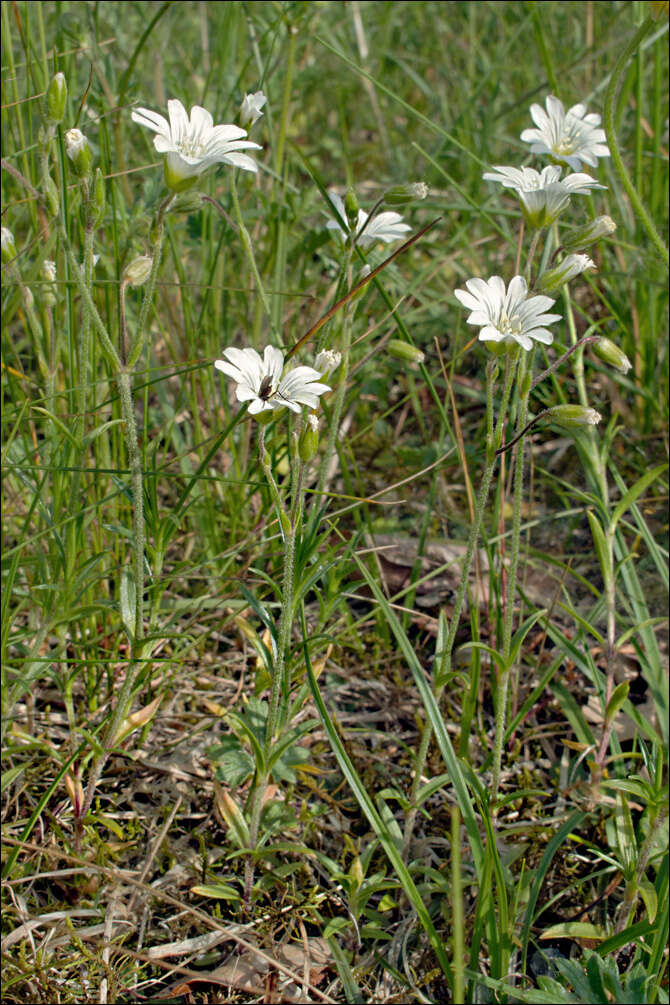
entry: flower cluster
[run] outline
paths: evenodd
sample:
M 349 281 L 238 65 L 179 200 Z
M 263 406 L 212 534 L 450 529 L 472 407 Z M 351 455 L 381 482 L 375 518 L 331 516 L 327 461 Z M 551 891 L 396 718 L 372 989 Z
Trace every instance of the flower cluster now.
M 585 195 L 605 187 L 589 175 L 579 171 L 582 162 L 595 167 L 599 157 L 609 156 L 605 133 L 600 127 L 600 116 L 586 111 L 584 104 L 574 105 L 566 112 L 560 100 L 550 95 L 546 100 L 546 111 L 536 104 L 531 106 L 531 115 L 537 128 L 524 130 L 520 139 L 531 144 L 531 152 L 549 155 L 574 171 L 563 178 L 560 163 L 547 166 L 540 172 L 530 167 L 496 166 L 482 175 L 484 179 L 496 182 L 515 191 L 519 197 L 526 220 L 532 229 L 537 231 L 551 225 L 569 204 L 571 195 Z M 542 274 L 537 281 L 538 294 L 530 295 L 523 276 L 515 276 L 506 288 L 502 278 L 494 276 L 486 280 L 477 277 L 467 281 L 465 290 L 455 290 L 455 296 L 471 312 L 467 322 L 481 328 L 479 339 L 509 346 L 515 344 L 529 351 L 535 341 L 550 345 L 554 337 L 546 326 L 560 320 L 560 315 L 545 313 L 555 303 L 545 293 L 553 292 L 582 272 L 595 267 L 593 261 L 585 254 L 569 254 L 560 264 Z
M 262 358 L 254 348 L 239 349 L 234 347 L 223 350 L 224 359 L 215 361 L 214 366 L 236 382 L 236 398 L 242 402 L 249 402 L 248 411 L 254 415 L 283 407 L 299 413 L 303 405 L 313 409 L 318 407 L 319 396 L 332 389 L 327 385 L 319 382 L 322 374 L 319 370 L 306 366 L 300 366 L 284 371 L 284 353 L 274 346 L 266 346 Z

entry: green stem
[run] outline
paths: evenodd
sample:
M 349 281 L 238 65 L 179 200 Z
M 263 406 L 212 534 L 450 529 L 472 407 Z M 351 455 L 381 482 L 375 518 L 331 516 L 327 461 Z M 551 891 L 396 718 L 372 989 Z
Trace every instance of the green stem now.
M 668 250 L 658 232 L 623 162 L 615 131 L 614 114 L 616 98 L 626 65 L 646 36 L 652 29 L 656 21 L 650 16 L 639 28 L 619 57 L 612 72 L 604 101 L 604 125 L 613 165 L 629 197 L 633 210 L 664 262 L 667 270 L 670 265 L 670 258 Z
M 281 347 L 282 343 L 281 334 L 277 331 L 273 321 L 271 308 L 257 266 L 250 236 L 244 224 L 236 186 L 235 174 L 233 174 L 231 188 L 234 209 L 240 237 L 250 265 L 254 278 L 256 289 L 263 305 L 263 308 L 271 326 L 272 332 L 277 344 Z
M 132 371 L 141 354 L 149 334 L 147 323 L 149 312 L 153 302 L 158 273 L 161 263 L 164 231 L 165 217 L 176 197 L 174 194 L 170 194 L 163 202 L 159 208 L 156 220 L 156 232 L 152 250 L 152 268 L 144 289 L 144 295 L 138 319 L 134 341 L 128 359 L 128 368 Z
M 513 519 L 511 551 L 508 570 L 507 593 L 503 631 L 503 659 L 497 695 L 495 738 L 493 761 L 493 773 L 491 803 L 495 803 L 499 787 L 510 674 L 512 669 L 510 662 L 519 553 L 523 489 L 525 437 L 521 437 L 515 452 Z M 518 380 L 520 387 L 519 404 L 516 425 L 518 431 L 523 430 L 527 423 L 528 405 L 531 385 L 530 376 L 530 361 L 524 353 L 520 363 Z
M 342 357 L 338 370 L 338 382 L 334 406 L 330 418 L 327 442 L 320 468 L 317 486 L 313 496 L 314 504 L 317 508 L 321 506 L 331 461 L 337 450 L 337 442 L 341 417 L 346 391 L 353 326 L 353 302 L 349 301 L 344 307 L 343 330 L 341 352 Z M 352 240 L 349 245 L 343 268 L 343 274 L 346 278 L 346 288 L 348 292 L 351 288 L 352 280 L 352 263 L 354 248 Z
M 281 696 L 288 696 L 290 685 L 290 664 L 287 660 L 293 616 L 294 572 L 296 524 L 289 516 L 279 494 L 270 466 L 264 444 L 264 427 L 260 426 L 259 451 L 262 464 L 278 509 L 284 544 L 284 557 L 281 610 L 277 641 L 277 650 L 273 668 L 270 697 L 266 722 L 262 765 L 258 766 L 254 789 L 251 799 L 249 833 L 251 850 L 257 846 L 263 802 L 270 777 L 269 763 L 277 725 Z M 245 864 L 245 879 L 244 904 L 250 909 L 254 872 L 254 859 L 250 855 Z M 300 478 L 299 493 L 303 491 Z M 298 501 L 297 512 L 302 508 Z
M 506 424 L 507 412 L 516 370 L 516 360 L 507 355 L 506 360 L 506 370 L 498 421 L 494 435 L 487 443 L 486 461 L 462 566 L 460 580 L 454 603 L 454 607 L 438 669 L 435 674 L 434 694 L 438 703 L 451 672 L 452 654 L 461 614 L 469 582 L 469 572 L 472 563 L 497 459 L 495 451 L 502 441 L 502 434 Z M 432 727 L 428 719 L 424 726 L 414 765 L 414 774 L 410 799 L 411 806 L 407 815 L 403 840 L 403 861 L 407 861 L 408 854 L 418 810 L 417 800 L 432 734 Z M 497 364 L 495 360 L 490 360 L 487 369 L 487 404 L 492 398 L 494 377 Z M 491 413 L 491 409 L 487 406 L 487 412 Z

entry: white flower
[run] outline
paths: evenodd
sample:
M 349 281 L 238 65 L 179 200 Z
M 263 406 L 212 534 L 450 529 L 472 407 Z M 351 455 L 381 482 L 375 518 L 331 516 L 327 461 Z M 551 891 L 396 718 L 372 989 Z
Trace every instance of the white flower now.
M 607 188 L 585 173 L 572 173 L 561 181 L 560 177 L 562 170 L 561 166 L 552 165 L 544 168 L 541 173 L 529 167 L 520 168 L 500 166 L 495 166 L 492 171 L 484 173 L 483 179 L 501 183 L 504 187 L 513 189 L 517 192 L 530 223 L 536 227 L 548 226 L 567 207 L 571 194 L 587 194 L 595 188 Z
M 529 110 L 537 129 L 526 129 L 521 135 L 522 141 L 531 143 L 531 153 L 548 154 L 566 163 L 575 171 L 579 171 L 582 162 L 595 167 L 599 157 L 605 157 L 610 155 L 604 130 L 599 128 L 601 117 L 594 113 L 586 114 L 586 105 L 580 104 L 572 106 L 566 113 L 562 101 L 551 95 L 546 98 L 546 112 L 539 104 L 533 104 Z
M 223 350 L 224 360 L 216 360 L 214 366 L 237 382 L 236 395 L 238 400 L 250 402 L 248 411 L 254 414 L 284 406 L 295 412 L 301 412 L 301 404 L 316 409 L 320 395 L 330 390 L 329 386 L 318 382 L 322 374 L 317 370 L 303 365 L 289 370 L 282 376 L 284 356 L 281 350 L 267 345 L 262 358 L 254 348 L 237 349 L 233 347 Z
M 3 263 L 8 263 L 16 257 L 16 250 L 14 238 L 12 231 L 10 229 L 3 226 L 1 229 L 0 241 L 1 245 L 1 255 Z
M 249 124 L 252 125 L 263 115 L 262 109 L 268 99 L 262 91 L 258 91 L 252 94 L 246 94 L 241 104 L 239 116 L 242 126 Z
M 554 304 L 554 299 L 541 295 L 528 295 L 527 285 L 523 276 L 514 276 L 506 290 L 502 277 L 494 276 L 486 281 L 480 278 L 473 278 L 466 282 L 467 290 L 455 290 L 454 295 L 471 313 L 466 322 L 481 327 L 479 340 L 510 343 L 516 342 L 525 350 L 532 349 L 532 339 L 547 345 L 553 342 L 553 334 L 544 326 L 559 320 L 562 316 L 544 313 Z
M 379 241 L 389 243 L 402 238 L 404 233 L 410 231 L 411 227 L 403 222 L 401 215 L 395 212 L 384 212 L 377 214 L 368 224 L 369 216 L 363 210 L 359 208 L 356 226 L 356 243 L 363 248 L 369 247 Z M 347 215 L 343 200 L 335 193 L 329 192 L 329 197 L 342 220 L 347 221 Z M 344 240 L 350 235 L 341 225 L 339 220 L 333 219 L 326 224 L 327 229 L 336 230 Z
M 132 121 L 155 131 L 154 146 L 158 152 L 167 154 L 164 166 L 166 184 L 173 191 L 182 191 L 194 184 L 198 176 L 215 163 L 221 162 L 253 172 L 258 171 L 254 159 L 239 151 L 252 148 L 261 149 L 259 145 L 244 138 L 248 133 L 237 125 L 223 124 L 214 126 L 211 114 L 205 109 L 196 105 L 191 108 L 190 121 L 182 102 L 172 98 L 168 103 L 169 123 L 163 116 L 145 108 L 138 108 L 132 112 Z

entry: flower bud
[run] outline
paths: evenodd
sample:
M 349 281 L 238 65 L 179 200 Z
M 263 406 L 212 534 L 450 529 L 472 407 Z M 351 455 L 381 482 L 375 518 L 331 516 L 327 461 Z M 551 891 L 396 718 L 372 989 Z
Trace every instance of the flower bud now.
M 169 208 L 169 213 L 184 213 L 188 214 L 198 212 L 202 206 L 202 193 L 195 191 L 180 193 L 171 204 Z
M 586 254 L 568 254 L 560 264 L 544 272 L 539 278 L 537 284 L 537 291 L 543 293 L 550 293 L 556 291 L 586 270 L 596 268 L 595 263 Z
M 46 307 L 54 307 L 57 301 L 52 287 L 56 280 L 56 265 L 54 261 L 50 260 L 44 260 L 42 264 L 41 275 L 45 285 L 42 292 L 42 301 Z
M 63 73 L 59 72 L 53 78 L 48 88 L 46 98 L 47 118 L 49 125 L 56 126 L 63 120 L 66 111 L 67 91 L 67 86 L 65 77 Z
M 245 127 L 248 124 L 253 125 L 263 114 L 262 109 L 268 100 L 262 91 L 258 91 L 252 94 L 246 94 L 241 104 L 239 116 L 240 124 Z
M 304 427 L 300 436 L 298 448 L 300 459 L 305 463 L 310 461 L 315 456 L 318 446 L 318 419 L 313 413 L 309 413 Z
M 354 232 L 357 229 L 359 208 L 358 202 L 354 191 L 351 188 L 347 191 L 344 202 L 346 215 L 350 231 Z
M 330 350 L 322 350 L 317 355 L 314 365 L 314 367 L 320 374 L 323 377 L 335 371 L 341 362 L 341 352 Z
M 554 406 L 547 410 L 545 417 L 547 420 L 568 428 L 578 428 L 596 425 L 601 421 L 601 416 L 595 409 L 581 405 L 568 403 Z
M 1 230 L 0 243 L 2 263 L 6 264 L 13 260 L 17 254 L 14 237 L 10 229 L 2 226 Z
M 585 248 L 595 243 L 602 238 L 611 236 L 616 230 L 616 223 L 608 216 L 600 216 L 585 225 L 566 234 L 562 241 L 562 246 L 565 251 Z
M 415 201 L 419 201 L 425 199 L 428 194 L 428 187 L 422 182 L 406 185 L 400 185 L 394 186 L 384 193 L 384 203 L 391 207 L 401 207 Z
M 400 360 L 415 364 L 420 364 L 424 362 L 425 354 L 419 349 L 407 342 L 397 339 L 393 339 L 388 342 L 387 350 L 390 355 Z
M 593 353 L 600 359 L 608 365 L 614 368 L 625 375 L 631 369 L 632 365 L 625 353 L 614 343 L 606 337 L 600 337 L 599 341 L 591 345 Z
M 148 256 L 139 256 L 126 266 L 122 275 L 122 283 L 126 283 L 134 287 L 143 285 L 149 278 L 153 264 L 153 259 Z
M 92 155 L 87 139 L 79 129 L 74 128 L 67 131 L 65 138 L 65 148 L 67 156 L 71 160 L 74 172 L 78 176 L 83 178 L 89 176 L 91 167 Z

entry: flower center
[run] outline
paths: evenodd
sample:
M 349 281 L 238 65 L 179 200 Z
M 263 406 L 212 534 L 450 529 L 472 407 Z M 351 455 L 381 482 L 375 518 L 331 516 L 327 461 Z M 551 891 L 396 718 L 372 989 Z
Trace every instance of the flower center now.
M 502 313 L 497 326 L 500 332 L 505 336 L 512 336 L 512 337 L 520 335 L 522 331 L 522 323 L 519 315 L 515 314 L 510 318 L 506 313 Z
M 562 133 L 554 148 L 554 152 L 558 155 L 570 155 L 582 146 L 582 130 L 580 124 L 577 122 L 570 123 L 566 122 Z
M 204 145 L 198 138 L 188 137 L 182 140 L 178 145 L 180 153 L 186 156 L 196 158 L 201 158 L 204 154 Z

